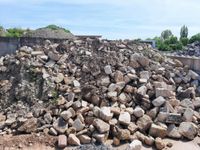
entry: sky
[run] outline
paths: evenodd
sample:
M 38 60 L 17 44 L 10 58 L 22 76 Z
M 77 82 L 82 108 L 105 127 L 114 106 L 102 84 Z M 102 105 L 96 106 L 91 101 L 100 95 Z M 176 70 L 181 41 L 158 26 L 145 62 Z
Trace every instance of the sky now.
M 105 38 L 112 39 L 133 39 L 140 38 L 144 39 L 159 36 L 162 31 L 166 29 L 170 29 L 174 35 L 179 36 L 181 26 L 186 25 L 189 30 L 189 36 L 193 35 L 200 32 L 200 20 L 199 16 L 200 12 L 200 0 L 0 0 L 0 24 L 6 28 L 17 27 L 34 29 L 52 24 L 58 25 L 68 29 L 76 35 L 101 35 Z

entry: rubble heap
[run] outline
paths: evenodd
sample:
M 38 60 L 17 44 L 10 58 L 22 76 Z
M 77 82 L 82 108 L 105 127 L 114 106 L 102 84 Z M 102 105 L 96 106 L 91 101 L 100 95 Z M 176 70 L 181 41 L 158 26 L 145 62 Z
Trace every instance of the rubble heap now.
M 195 42 L 191 44 L 188 44 L 184 49 L 184 50 L 176 52 L 174 54 L 182 56 L 191 56 L 200 57 L 200 42 L 198 41 Z
M 0 134 L 18 134 L 36 132 L 44 132 L 58 137 L 58 146 L 63 147 L 70 145 L 78 145 L 98 142 L 105 143 L 107 139 L 112 139 L 114 145 L 120 145 L 121 141 L 131 142 L 127 149 L 141 149 L 141 143 L 149 145 L 154 145 L 159 149 L 163 149 L 166 144 L 162 139 L 166 137 L 179 139 L 184 138 L 191 140 L 195 138 L 199 131 L 200 114 L 199 79 L 199 75 L 177 60 L 173 61 L 164 57 L 148 45 L 134 42 L 129 40 L 123 41 L 114 41 L 94 39 L 88 39 L 84 40 L 68 40 L 62 43 L 56 44 L 45 41 L 44 45 L 37 45 L 34 47 L 22 47 L 13 55 L 1 57 L 0 62 Z

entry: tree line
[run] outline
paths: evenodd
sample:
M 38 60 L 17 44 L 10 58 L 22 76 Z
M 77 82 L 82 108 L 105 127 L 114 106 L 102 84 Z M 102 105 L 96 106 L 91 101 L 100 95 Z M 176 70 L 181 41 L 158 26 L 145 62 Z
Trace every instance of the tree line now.
M 156 37 L 152 39 L 156 41 L 156 45 L 159 50 L 164 51 L 181 50 L 183 49 L 183 46 L 185 46 L 190 43 L 192 43 L 196 41 L 199 41 L 200 43 L 200 33 L 194 35 L 190 38 L 188 38 L 188 27 L 184 25 L 184 26 L 181 27 L 180 32 L 180 36 L 179 40 L 175 35 L 172 34 L 171 30 L 168 29 L 163 31 L 160 36 L 161 37 Z

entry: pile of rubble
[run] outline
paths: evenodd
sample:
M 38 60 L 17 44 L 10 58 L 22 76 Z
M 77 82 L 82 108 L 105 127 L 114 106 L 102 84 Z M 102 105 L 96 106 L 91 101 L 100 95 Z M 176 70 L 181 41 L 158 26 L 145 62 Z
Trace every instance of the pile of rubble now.
M 191 56 L 200 57 L 200 42 L 198 41 L 195 42 L 191 44 L 188 44 L 184 49 L 184 50 L 176 52 L 175 53 L 176 55 L 185 56 Z
M 163 138 L 168 137 L 177 139 L 186 138 L 190 140 L 194 139 L 197 135 L 199 131 L 198 125 L 200 121 L 200 96 L 199 75 L 177 60 L 173 61 L 164 57 L 156 51 L 146 44 L 137 43 L 133 41 L 114 41 L 94 39 L 88 39 L 84 40 L 68 40 L 62 43 L 54 44 L 46 40 L 44 45 L 37 45 L 34 47 L 22 47 L 13 55 L 6 56 L 0 58 L 0 134 L 19 134 L 37 132 L 43 132 L 54 136 L 58 136 L 58 146 L 63 147 L 70 145 L 79 145 L 99 142 L 104 144 L 109 139 L 113 140 L 113 145 L 120 145 L 120 142 L 126 141 L 130 143 L 127 149 L 133 150 L 141 148 L 141 142 L 151 146 L 155 145 L 158 149 L 162 149 L 167 145 L 171 145 L 164 142 Z

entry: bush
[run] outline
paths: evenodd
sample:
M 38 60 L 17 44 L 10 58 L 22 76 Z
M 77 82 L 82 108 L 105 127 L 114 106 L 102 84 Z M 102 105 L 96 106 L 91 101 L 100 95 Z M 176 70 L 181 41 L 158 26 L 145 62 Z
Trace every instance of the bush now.
M 194 43 L 192 42 L 199 41 L 200 43 L 200 33 L 199 33 L 195 35 L 194 35 L 190 38 L 189 43 Z
M 164 40 L 160 38 L 157 37 L 153 39 L 156 41 L 157 48 L 162 51 L 166 51 L 177 50 L 181 50 L 182 48 L 182 43 L 178 41 L 177 37 L 173 36 L 169 37 L 168 39 Z
M 189 40 L 187 37 L 182 37 L 181 39 L 180 37 L 180 41 L 184 47 L 185 46 L 188 44 Z
M 63 30 L 68 33 L 70 33 L 70 31 L 66 29 L 52 24 L 53 25 L 49 25 L 44 28 L 47 28 L 53 30 Z
M 7 29 L 7 31 L 6 36 L 9 37 L 20 37 L 25 33 L 23 32 L 27 31 L 19 28 L 9 28 L 11 29 Z

